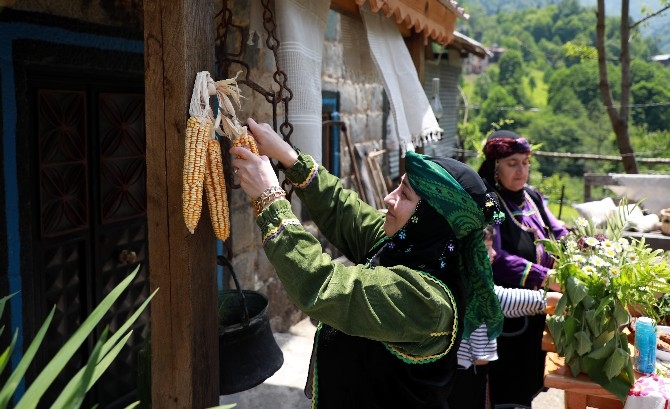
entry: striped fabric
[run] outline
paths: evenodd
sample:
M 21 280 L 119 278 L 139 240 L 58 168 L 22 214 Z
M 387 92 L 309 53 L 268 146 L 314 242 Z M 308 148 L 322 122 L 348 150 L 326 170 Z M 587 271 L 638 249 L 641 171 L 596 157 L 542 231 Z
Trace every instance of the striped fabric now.
M 494 290 L 499 300 L 504 317 L 513 318 L 544 313 L 546 308 L 546 302 L 544 290 L 515 289 L 505 288 L 495 285 Z M 463 339 L 458 351 L 458 364 L 467 369 L 478 360 L 483 360 L 490 361 L 498 359 L 497 352 L 497 344 L 496 340 L 488 340 L 487 336 L 486 325 L 482 325 L 473 332 L 468 340 Z

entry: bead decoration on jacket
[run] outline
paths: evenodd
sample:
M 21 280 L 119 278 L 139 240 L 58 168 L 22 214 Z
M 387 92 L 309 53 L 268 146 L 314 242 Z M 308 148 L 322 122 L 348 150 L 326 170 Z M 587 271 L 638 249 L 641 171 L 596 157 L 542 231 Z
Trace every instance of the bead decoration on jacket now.
M 482 210 L 484 214 L 485 220 L 490 221 L 495 224 L 501 224 L 505 218 L 505 214 L 501 210 L 498 199 L 492 192 L 486 192 L 486 199 Z M 499 200 L 502 201 L 502 198 Z

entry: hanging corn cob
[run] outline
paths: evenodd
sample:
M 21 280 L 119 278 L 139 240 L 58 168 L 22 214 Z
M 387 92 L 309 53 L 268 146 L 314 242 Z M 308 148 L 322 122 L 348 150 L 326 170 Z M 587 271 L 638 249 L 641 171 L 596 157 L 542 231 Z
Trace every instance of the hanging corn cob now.
M 186 134 L 186 141 L 183 174 L 183 214 L 186 226 L 191 233 L 193 234 L 201 215 L 202 205 L 203 184 L 206 170 L 206 143 L 209 133 L 211 133 L 211 121 L 207 118 L 200 118 L 193 116 L 188 119 Z
M 259 151 L 255 140 L 253 136 L 249 134 L 245 127 L 245 132 L 241 135 L 232 140 L 232 145 L 238 147 L 243 147 L 249 150 L 256 155 L 259 155 Z
M 212 81 L 207 71 L 197 73 L 189 109 L 190 117 L 187 122 L 185 138 L 185 146 L 183 170 L 183 215 L 186 226 L 190 233 L 194 232 L 200 218 L 202 207 L 203 186 L 205 177 L 207 158 L 207 141 L 212 135 L 212 120 L 213 114 L 209 105 L 208 83 Z
M 230 236 L 230 224 L 228 200 L 227 196 L 225 180 L 223 172 L 221 149 L 218 139 L 209 139 L 207 142 L 207 169 L 205 175 L 205 188 L 213 229 L 216 237 L 224 241 Z

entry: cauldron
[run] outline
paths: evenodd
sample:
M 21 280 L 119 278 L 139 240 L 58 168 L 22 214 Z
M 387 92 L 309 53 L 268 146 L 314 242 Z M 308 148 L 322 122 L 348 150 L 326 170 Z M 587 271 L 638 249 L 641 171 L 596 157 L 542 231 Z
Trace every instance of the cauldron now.
M 275 373 L 284 364 L 283 354 L 274 338 L 267 315 L 268 301 L 266 297 L 258 292 L 241 289 L 231 264 L 225 257 L 218 256 L 218 264 L 228 266 L 237 289 L 220 291 L 218 300 L 220 393 L 226 395 L 250 389 L 260 384 Z

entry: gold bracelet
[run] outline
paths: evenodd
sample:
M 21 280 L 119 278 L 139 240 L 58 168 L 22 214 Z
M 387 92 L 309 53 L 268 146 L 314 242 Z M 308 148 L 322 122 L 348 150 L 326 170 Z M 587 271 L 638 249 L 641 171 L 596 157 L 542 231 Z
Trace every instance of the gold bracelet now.
M 252 205 L 254 208 L 257 217 L 266 207 L 277 199 L 285 197 L 286 193 L 281 187 L 277 186 L 273 186 L 263 191 L 260 196 L 256 199 L 252 200 Z

